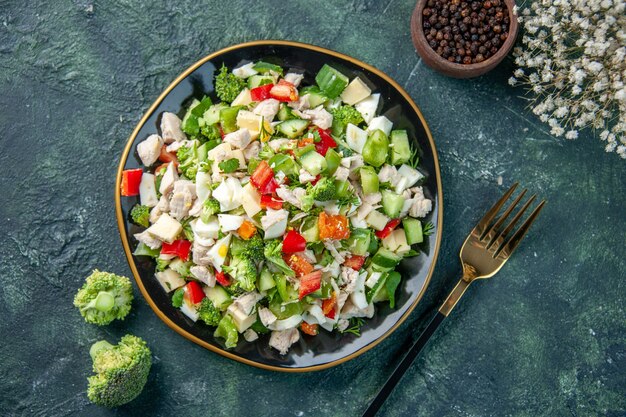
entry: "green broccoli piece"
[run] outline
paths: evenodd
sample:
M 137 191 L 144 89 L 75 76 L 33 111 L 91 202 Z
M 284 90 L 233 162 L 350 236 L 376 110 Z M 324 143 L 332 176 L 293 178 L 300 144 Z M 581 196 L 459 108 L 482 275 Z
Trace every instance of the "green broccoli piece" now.
M 220 130 L 216 123 L 211 125 L 204 125 L 200 128 L 200 132 L 203 137 L 199 138 L 202 142 L 207 142 L 212 141 L 220 143 L 222 139 Z
M 219 201 L 211 197 L 206 200 L 203 204 L 201 215 L 201 220 L 206 223 L 210 222 L 210 218 L 216 214 L 220 213 L 221 210 Z
M 144 205 L 136 204 L 132 209 L 130 214 L 133 222 L 138 225 L 146 228 L 150 225 L 149 221 L 150 215 L 150 208 Z
M 238 337 L 238 332 L 232 318 L 229 314 L 225 314 L 220 321 L 217 328 L 214 333 L 214 337 L 219 337 L 225 339 L 225 344 L 227 348 L 232 348 L 237 345 Z
M 265 259 L 264 252 L 264 242 L 262 238 L 257 234 L 256 234 L 246 242 L 245 252 L 243 252 L 255 262 L 260 262 Z
M 328 177 L 323 177 L 311 188 L 309 193 L 311 197 L 315 200 L 320 201 L 328 201 L 335 198 L 336 192 L 336 188 L 335 183 L 333 179 Z
M 330 112 L 333 116 L 333 120 L 341 123 L 345 126 L 350 123 L 354 125 L 358 125 L 364 122 L 362 114 L 354 107 L 349 105 L 342 105 L 338 107 L 330 110 Z
M 252 258 L 244 254 L 232 257 L 229 266 L 223 266 L 224 271 L 234 278 L 241 288 L 247 292 L 252 291 L 255 289 L 257 270 L 256 266 Z
M 275 154 L 273 150 L 269 145 L 265 144 L 261 149 L 258 156 L 261 160 L 268 160 L 272 158 Z
M 355 107 L 348 105 L 343 105 L 329 111 L 333 116 L 333 120 L 331 128 L 331 131 L 333 135 L 339 136 L 343 134 L 348 124 L 350 123 L 357 126 L 364 122 L 363 116 L 361 114 Z
M 179 164 L 178 168 L 179 168 L 185 177 L 195 182 L 195 178 L 197 173 L 198 167 L 197 145 L 197 141 L 192 141 L 190 145 L 186 146 L 182 146 L 178 149 L 177 153 L 177 157 Z
M 98 405 L 111 408 L 125 404 L 136 398 L 141 392 L 146 384 L 152 361 L 150 350 L 141 338 L 128 334 L 121 338 L 119 344 L 115 346 L 103 340 L 95 343 L 89 351 L 93 361 L 93 370 L 96 374 L 88 378 L 88 386 L 87 395 L 90 401 Z
M 215 91 L 220 100 L 231 103 L 245 87 L 245 81 L 242 79 L 229 72 L 227 66 L 223 65 L 222 66 L 219 73 L 215 79 Z
M 201 302 L 197 309 L 198 314 L 200 319 L 210 326 L 217 326 L 222 318 L 221 312 L 215 307 L 212 301 L 208 298 L 204 298 Z
M 88 323 L 100 325 L 106 325 L 116 319 L 124 319 L 131 309 L 131 303 L 133 299 L 132 285 L 128 278 L 111 273 L 94 270 L 92 274 L 87 278 L 83 286 L 77 293 L 74 299 L 74 304 Z
M 267 262 L 275 268 L 284 274 L 291 277 L 295 277 L 295 272 L 290 268 L 284 260 L 282 256 L 282 241 L 279 239 L 274 239 L 266 242 L 264 249 L 264 256 Z

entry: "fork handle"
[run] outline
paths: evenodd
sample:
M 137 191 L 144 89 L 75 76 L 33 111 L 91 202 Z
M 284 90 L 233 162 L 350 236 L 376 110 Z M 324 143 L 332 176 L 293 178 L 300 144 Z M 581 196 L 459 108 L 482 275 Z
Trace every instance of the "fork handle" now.
M 461 279 L 450 293 L 435 315 L 394 370 L 374 399 L 370 404 L 362 416 L 365 417 L 374 417 L 409 368 L 432 336 L 463 295 L 471 282 Z

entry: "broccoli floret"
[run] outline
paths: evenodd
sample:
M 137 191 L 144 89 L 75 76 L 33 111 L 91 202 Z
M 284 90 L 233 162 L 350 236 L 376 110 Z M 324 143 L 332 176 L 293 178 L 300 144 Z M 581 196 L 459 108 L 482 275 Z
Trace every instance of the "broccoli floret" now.
M 219 310 L 217 309 L 209 298 L 204 298 L 200 304 L 197 308 L 197 310 L 200 319 L 208 325 L 213 326 L 217 326 L 221 320 L 222 316 Z
M 178 168 L 179 168 L 185 177 L 195 182 L 195 178 L 197 173 L 198 167 L 197 145 L 197 141 L 192 141 L 190 145 L 186 146 L 182 146 L 178 149 L 177 153 L 177 157 L 179 164 Z
M 273 150 L 269 145 L 265 144 L 260 151 L 258 157 L 262 160 L 268 160 L 272 158 L 275 154 Z
M 211 125 L 204 125 L 200 128 L 200 132 L 203 137 L 199 139 L 203 142 L 214 141 L 221 142 L 221 133 L 219 127 L 215 124 Z
M 138 225 L 144 227 L 149 228 L 150 208 L 144 205 L 136 204 L 132 209 L 130 214 L 133 222 Z
M 88 378 L 89 385 L 87 392 L 89 400 L 95 404 L 111 408 L 119 406 L 131 401 L 139 395 L 145 386 L 152 362 L 151 353 L 145 342 L 141 338 L 128 334 L 121 338 L 119 344 L 115 346 L 103 340 L 95 343 L 89 351 L 93 361 L 93 370 L 96 374 Z
M 343 105 L 329 111 L 333 116 L 333 121 L 336 121 L 340 123 L 345 127 L 350 123 L 358 126 L 359 124 L 364 122 L 363 116 L 361 114 L 355 107 L 348 105 Z
M 229 72 L 227 66 L 223 65 L 222 66 L 219 73 L 215 79 L 215 90 L 219 98 L 223 101 L 231 103 L 244 88 L 246 82 L 242 79 Z
M 169 265 L 171 261 L 171 260 L 164 259 L 160 258 L 157 258 L 156 261 L 156 271 L 161 272 L 165 270 Z
M 131 303 L 133 299 L 132 286 L 130 281 L 127 277 L 115 275 L 116 274 L 94 270 L 92 274 L 87 278 L 83 286 L 77 293 L 74 299 L 74 304 L 88 323 L 100 325 L 107 325 L 115 319 L 124 319 L 131 309 Z
M 223 268 L 228 274 L 234 278 L 239 285 L 239 287 L 248 292 L 254 290 L 256 281 L 257 271 L 256 266 L 252 258 L 244 254 L 238 256 L 234 256 L 231 260 L 229 266 L 223 266 Z
M 256 234 L 247 241 L 244 253 L 254 261 L 257 262 L 264 260 L 264 242 L 262 238 L 257 234 Z
M 232 318 L 229 314 L 225 314 L 220 321 L 217 328 L 214 333 L 214 337 L 219 337 L 225 339 L 225 344 L 227 348 L 232 348 L 237 345 L 238 337 L 238 332 Z
M 201 215 L 201 220 L 206 223 L 209 223 L 210 217 L 216 214 L 220 213 L 220 205 L 219 201 L 211 197 L 206 200 L 203 204 Z
M 276 269 L 288 276 L 293 277 L 295 276 L 295 272 L 290 268 L 284 260 L 282 256 L 282 241 L 279 239 L 274 239 L 266 242 L 264 250 L 264 256 L 267 261 Z
M 312 187 L 309 193 L 314 200 L 321 201 L 327 201 L 335 198 L 336 190 L 335 184 L 333 179 L 328 177 L 323 177 Z

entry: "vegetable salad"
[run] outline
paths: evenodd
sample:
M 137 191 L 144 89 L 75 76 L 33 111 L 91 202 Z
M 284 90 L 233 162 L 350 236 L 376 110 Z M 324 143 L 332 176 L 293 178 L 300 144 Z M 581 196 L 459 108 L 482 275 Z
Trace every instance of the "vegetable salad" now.
M 303 85 L 304 75 L 266 62 L 251 62 L 229 71 L 224 65 L 215 76 L 214 95 L 192 100 L 182 120 L 175 113 L 162 113 L 159 133 L 148 136 L 137 147 L 137 154 L 145 168 L 124 170 L 120 189 L 124 196 L 139 196 L 140 202 L 129 212 L 133 222 L 146 229 L 133 235 L 138 242 L 134 255 L 153 257 L 156 263 L 155 278 L 171 296 L 172 304 L 193 321 L 215 327 L 215 336 L 223 339 L 227 349 L 236 346 L 241 334 L 248 343 L 269 332 L 269 345 L 283 354 L 305 334 L 312 338 L 321 331 L 357 332 L 364 319 L 373 317 L 376 303 L 387 302 L 393 308 L 401 275 L 394 270 L 402 258 L 417 255 L 424 236 L 432 232 L 432 223 L 421 223 L 433 207 L 420 184 L 425 176 L 416 168 L 417 158 L 405 130 L 397 130 L 386 116 L 377 114 L 380 98 L 361 77 L 351 79 L 332 66 L 324 65 L 311 85 Z

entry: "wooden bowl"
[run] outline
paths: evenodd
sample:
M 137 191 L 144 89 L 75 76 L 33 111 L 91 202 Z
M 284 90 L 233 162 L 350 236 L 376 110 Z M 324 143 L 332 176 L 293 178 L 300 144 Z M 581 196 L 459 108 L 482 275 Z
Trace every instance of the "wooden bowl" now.
M 448 76 L 456 78 L 472 78 L 483 74 L 491 70 L 497 66 L 512 49 L 518 33 L 518 23 L 517 16 L 512 12 L 515 5 L 515 0 L 504 0 L 508 10 L 510 23 L 509 24 L 509 35 L 502 46 L 494 55 L 482 62 L 474 64 L 464 64 L 452 63 L 437 54 L 428 43 L 423 28 L 423 12 L 428 0 L 418 0 L 411 19 L 411 34 L 414 45 L 418 53 L 424 62 L 431 68 Z

